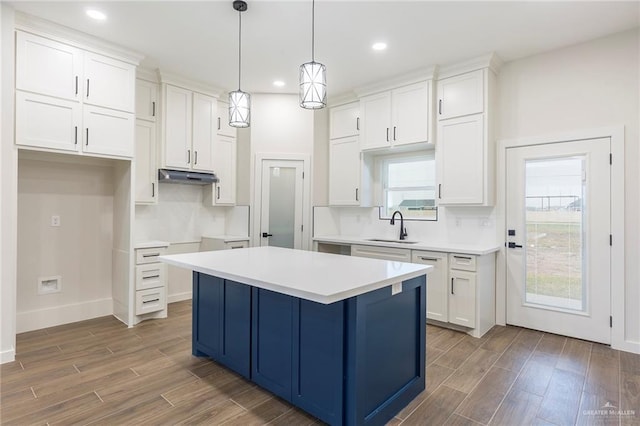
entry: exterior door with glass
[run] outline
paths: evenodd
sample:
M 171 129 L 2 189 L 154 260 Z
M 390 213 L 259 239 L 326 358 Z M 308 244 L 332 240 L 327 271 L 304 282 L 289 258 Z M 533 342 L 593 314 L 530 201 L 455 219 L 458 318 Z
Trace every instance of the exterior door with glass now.
M 303 201 L 303 161 L 295 160 L 262 160 L 261 216 L 260 246 L 272 246 L 298 249 L 302 249 Z
M 507 148 L 506 194 L 507 282 L 507 323 L 524 327 L 602 343 L 611 343 L 610 270 L 611 266 L 610 225 L 610 138 L 605 138 L 519 147 Z

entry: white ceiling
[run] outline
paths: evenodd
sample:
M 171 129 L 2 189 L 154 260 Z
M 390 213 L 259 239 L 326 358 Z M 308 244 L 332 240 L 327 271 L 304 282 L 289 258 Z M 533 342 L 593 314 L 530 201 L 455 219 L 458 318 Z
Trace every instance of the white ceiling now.
M 567 2 L 403 1 L 346 1 L 316 0 L 316 61 L 326 64 L 329 97 L 339 95 L 361 86 L 434 65 L 446 65 L 495 51 L 505 62 L 592 39 L 640 26 L 640 1 Z M 177 1 L 35 2 L 11 2 L 15 9 L 56 22 L 132 49 L 146 55 L 142 65 L 184 75 L 230 91 L 237 88 L 238 13 L 232 7 L 232 0 L 195 2 Z M 248 11 L 242 14 L 243 38 L 242 90 L 252 92 L 297 92 L 298 66 L 311 59 L 311 1 L 286 1 L 248 0 Z M 92 7 L 108 14 L 106 22 L 96 22 L 85 16 L 85 10 Z M 387 51 L 375 52 L 370 47 L 375 40 L 388 42 Z M 276 78 L 285 81 L 286 87 L 276 88 L 271 84 Z

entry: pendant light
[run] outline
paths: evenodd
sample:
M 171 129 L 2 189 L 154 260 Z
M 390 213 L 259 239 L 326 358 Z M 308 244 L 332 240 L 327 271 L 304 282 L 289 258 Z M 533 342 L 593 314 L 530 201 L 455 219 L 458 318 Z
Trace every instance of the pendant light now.
M 240 87 L 241 75 L 241 13 L 247 10 L 247 3 L 242 0 L 235 0 L 233 3 L 233 8 L 239 12 L 239 27 L 238 58 L 238 90 L 229 93 L 229 125 L 233 127 L 245 128 L 250 126 L 250 114 L 251 94 L 241 91 Z
M 300 66 L 299 94 L 300 98 L 300 107 L 307 109 L 319 109 L 326 106 L 326 66 L 315 61 L 315 0 L 312 0 L 312 61 L 305 63 Z

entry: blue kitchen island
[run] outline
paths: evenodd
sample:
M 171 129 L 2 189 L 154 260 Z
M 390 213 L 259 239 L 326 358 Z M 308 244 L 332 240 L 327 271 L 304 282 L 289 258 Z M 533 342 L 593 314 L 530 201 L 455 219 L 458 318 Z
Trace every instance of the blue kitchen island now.
M 325 422 L 334 425 L 383 425 L 425 389 L 425 309 L 426 275 L 430 266 L 271 247 L 256 247 L 246 249 L 193 253 L 160 257 L 164 262 L 193 270 L 193 354 L 213 359 Z

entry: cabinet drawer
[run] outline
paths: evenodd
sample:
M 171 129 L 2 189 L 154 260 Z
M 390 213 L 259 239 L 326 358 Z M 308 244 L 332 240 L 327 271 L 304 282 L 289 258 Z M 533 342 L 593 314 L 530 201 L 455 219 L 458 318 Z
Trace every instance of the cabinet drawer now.
M 238 241 L 234 242 L 226 242 L 224 243 L 225 249 L 237 249 L 244 248 L 248 247 L 248 241 Z
M 411 252 L 407 249 L 402 249 L 382 247 L 373 246 L 351 245 L 351 256 L 363 257 L 404 262 L 411 262 Z
M 166 308 L 166 295 L 164 287 L 158 287 L 158 288 L 136 291 L 136 315 L 140 315 L 153 312 L 160 311 Z
M 166 247 L 153 247 L 151 248 L 136 249 L 136 264 L 145 264 L 150 263 L 157 262 L 158 257 L 166 253 Z
M 136 290 L 141 290 L 159 287 L 164 287 L 166 282 L 166 265 L 162 263 L 150 263 L 152 264 L 138 265 L 136 267 Z
M 449 263 L 450 269 L 462 270 L 469 271 L 476 271 L 476 256 L 472 255 L 460 254 L 449 254 Z

